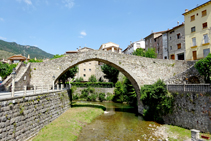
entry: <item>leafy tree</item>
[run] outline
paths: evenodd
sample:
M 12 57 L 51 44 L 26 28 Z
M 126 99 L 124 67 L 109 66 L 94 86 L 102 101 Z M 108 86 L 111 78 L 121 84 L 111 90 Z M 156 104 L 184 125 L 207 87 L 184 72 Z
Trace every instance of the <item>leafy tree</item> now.
M 124 87 L 122 82 L 118 81 L 115 85 L 114 95 L 113 100 L 115 102 L 119 102 L 120 103 L 124 102 Z
M 67 78 L 71 77 L 69 78 L 74 78 L 75 75 L 78 71 L 78 66 L 75 66 L 73 67 L 63 74 L 59 79 L 60 80 L 61 80 L 64 85 L 66 83 L 64 82 L 68 79 Z
M 146 52 L 146 53 L 145 57 L 152 58 L 157 58 L 157 54 L 155 50 L 155 48 L 149 48 Z
M 95 75 L 91 75 L 89 79 L 88 78 L 89 82 L 97 82 L 96 76 Z
M 211 66 L 211 56 L 210 52 L 207 56 L 207 57 L 204 58 L 197 61 L 195 65 L 195 67 L 201 75 L 204 75 L 204 79 L 206 83 L 210 83 Z
M 54 57 L 50 59 L 52 60 L 53 59 L 64 57 L 66 55 L 61 55 L 57 54 L 53 56 Z
M 140 48 L 137 48 L 139 49 L 135 49 L 137 50 L 133 52 L 133 55 L 145 57 L 152 58 L 156 58 L 157 57 L 157 53 L 155 52 L 155 48 L 149 48 L 146 52 L 144 49 Z
M 170 113 L 173 106 L 173 97 L 167 90 L 165 84 L 162 80 L 159 79 L 157 82 L 152 85 L 145 85 L 142 87 L 141 88 L 140 95 L 141 93 L 140 100 L 142 100 L 143 104 L 148 106 L 148 108 L 144 110 L 144 117 L 148 120 L 154 120 L 158 122 L 163 122 L 162 116 L 168 114 L 166 113 Z
M 14 68 L 18 65 L 16 64 L 9 64 L 0 62 L 0 76 L 4 79 L 9 75 L 12 73 L 13 69 Z
M 101 67 L 101 69 L 105 75 L 105 78 L 109 79 L 110 82 L 116 83 L 118 79 L 119 72 L 120 71 L 115 68 L 109 65 L 105 64 L 104 63 Z
M 129 79 L 125 77 L 124 80 L 124 101 L 132 105 L 136 106 L 137 104 L 137 99 L 135 90 L 133 86 L 129 80 Z
M 144 49 L 140 48 L 137 49 L 132 53 L 133 55 L 145 57 L 146 54 Z

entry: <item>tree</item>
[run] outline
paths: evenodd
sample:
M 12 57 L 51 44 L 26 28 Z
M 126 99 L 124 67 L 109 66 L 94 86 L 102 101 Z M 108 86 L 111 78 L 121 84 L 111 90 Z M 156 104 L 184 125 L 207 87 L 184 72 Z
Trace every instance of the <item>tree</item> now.
M 133 55 L 145 57 L 145 53 L 144 49 L 140 48 L 137 49 L 132 53 Z
M 5 63 L 5 64 L 1 62 L 0 63 L 0 76 L 4 79 L 9 75 L 12 73 L 14 67 L 15 68 L 17 65 L 18 64 L 10 64 L 12 65 Z
M 119 72 L 120 71 L 115 68 L 109 65 L 105 64 L 104 63 L 102 67 L 101 65 L 101 69 L 105 75 L 105 78 L 109 79 L 110 82 L 116 83 L 118 79 Z
M 97 82 L 96 76 L 95 75 L 91 75 L 89 79 L 88 78 L 89 82 Z
M 67 78 L 71 77 L 69 78 L 74 78 L 75 75 L 78 71 L 78 66 L 75 66 L 73 67 L 63 74 L 59 79 L 60 80 L 61 80 L 63 84 L 64 84 L 67 79 Z
M 163 122 L 163 121 L 162 117 L 167 114 L 171 112 L 173 105 L 174 98 L 173 97 L 167 90 L 165 84 L 162 80 L 159 79 L 157 82 L 152 85 L 145 85 L 142 87 L 141 88 L 140 94 L 140 99 L 143 103 L 145 105 L 149 107 L 143 111 L 145 112 L 143 113 L 144 117 L 148 120 L 154 120 L 158 122 Z
M 129 80 L 129 79 L 125 77 L 124 80 L 124 101 L 130 104 L 131 105 L 137 106 L 137 99 L 135 90 L 133 86 Z
M 155 52 L 155 48 L 149 48 L 147 51 L 143 50 L 145 49 L 140 48 L 136 49 L 133 53 L 133 55 L 145 57 L 150 58 L 156 58 L 157 57 L 157 53 Z
M 194 66 L 202 76 L 203 74 L 204 76 L 205 83 L 210 83 L 211 66 L 211 55 L 210 53 L 207 55 L 208 56 L 202 59 L 198 60 Z
M 66 55 L 61 55 L 57 54 L 53 56 L 54 57 L 50 59 L 52 60 L 53 59 L 64 57 Z
M 145 57 L 152 58 L 157 58 L 157 54 L 155 50 L 155 48 L 149 48 L 146 52 L 146 53 Z
M 123 83 L 119 81 L 115 84 L 114 96 L 113 99 L 114 102 L 119 102 L 120 103 L 124 102 L 124 90 Z

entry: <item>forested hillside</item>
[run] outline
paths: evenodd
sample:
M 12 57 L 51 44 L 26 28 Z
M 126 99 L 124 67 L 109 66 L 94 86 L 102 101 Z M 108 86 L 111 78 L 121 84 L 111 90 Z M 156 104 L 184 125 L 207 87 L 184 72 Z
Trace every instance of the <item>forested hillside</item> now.
M 1 40 L 0 41 L 0 52 L 5 51 L 6 55 L 5 56 L 7 57 L 14 54 L 20 54 L 24 55 L 24 53 L 27 58 L 28 54 L 30 55 L 30 58 L 34 58 L 36 57 L 37 59 L 52 58 L 53 56 L 53 55 L 46 52 L 38 48 L 38 47 L 26 45 L 20 45 L 14 42 L 8 42 Z M 0 56 L 0 59 L 4 57 Z M 12 54 L 7 54 L 10 53 Z

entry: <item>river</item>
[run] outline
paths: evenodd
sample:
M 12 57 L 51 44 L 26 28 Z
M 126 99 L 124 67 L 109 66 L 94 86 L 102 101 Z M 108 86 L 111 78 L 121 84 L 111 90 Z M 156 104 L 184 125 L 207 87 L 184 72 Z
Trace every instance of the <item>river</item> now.
M 106 108 L 106 110 L 103 115 L 102 115 L 98 117 L 91 123 L 87 125 L 82 129 L 81 133 L 78 138 L 78 141 L 142 141 L 149 140 L 151 141 L 156 140 L 159 138 L 154 135 L 155 131 L 160 124 L 157 123 L 152 121 L 144 121 L 142 117 L 137 115 L 136 113 L 136 109 L 126 104 L 115 103 L 111 102 L 92 102 L 90 103 L 100 104 L 104 105 Z

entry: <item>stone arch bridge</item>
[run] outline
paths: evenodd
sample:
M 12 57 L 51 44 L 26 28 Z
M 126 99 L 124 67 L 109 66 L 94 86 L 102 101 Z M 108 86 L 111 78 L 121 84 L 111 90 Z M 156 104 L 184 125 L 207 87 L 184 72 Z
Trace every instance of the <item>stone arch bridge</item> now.
M 168 83 L 180 84 L 183 83 L 183 79 L 188 77 L 195 76 L 200 76 L 196 70 L 193 66 L 194 62 L 180 61 L 176 60 L 172 60 L 154 59 L 136 56 L 132 55 L 128 55 L 111 52 L 104 51 L 98 50 L 83 52 L 75 54 L 70 55 L 66 55 L 65 57 L 55 59 L 40 63 L 31 63 L 30 81 L 30 85 L 41 85 L 52 84 L 53 80 L 52 76 L 54 75 L 56 77 L 55 81 L 65 72 L 72 67 L 84 62 L 91 61 L 99 61 L 108 64 L 122 72 L 131 82 L 134 87 L 137 94 L 138 94 L 140 90 L 140 86 L 147 84 L 152 84 L 159 79 L 161 79 Z

